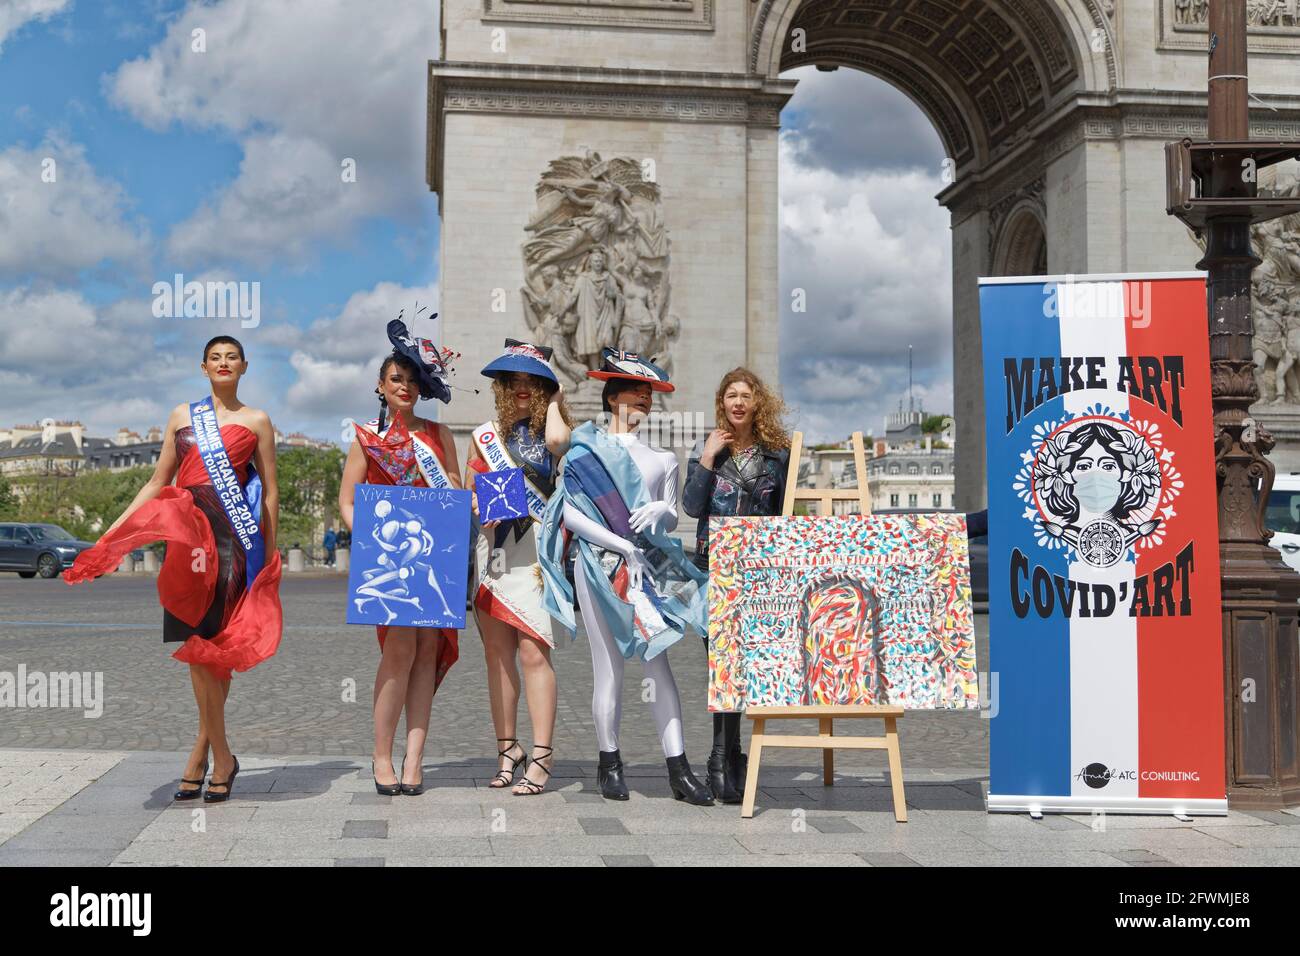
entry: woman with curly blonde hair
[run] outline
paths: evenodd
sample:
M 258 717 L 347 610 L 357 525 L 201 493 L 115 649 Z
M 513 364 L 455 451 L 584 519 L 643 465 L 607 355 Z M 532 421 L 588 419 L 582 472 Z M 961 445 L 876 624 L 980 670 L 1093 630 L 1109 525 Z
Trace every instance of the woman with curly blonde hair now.
M 498 743 L 499 771 L 488 786 L 499 789 L 513 785 L 516 796 L 541 794 L 550 773 L 557 693 L 550 653 L 554 645 L 549 616 L 543 606 L 543 591 L 537 551 L 537 525 L 556 484 L 559 461 L 568 449 L 572 424 L 558 380 L 548 364 L 551 350 L 507 338 L 505 351 L 482 371 L 493 380 L 496 417 L 475 430 L 466 469 L 476 518 L 503 493 L 488 473 L 522 468 L 528 514 L 515 519 L 482 521 L 475 549 L 479 584 L 474 604 L 487 664 L 490 703 Z M 521 664 L 534 739 L 531 757 L 518 741 L 517 727 Z M 523 776 L 515 783 L 516 769 L 523 765 Z
M 715 405 L 717 427 L 691 453 L 682 504 L 687 514 L 698 519 L 694 561 L 701 570 L 708 570 L 708 529 L 710 516 L 778 515 L 782 509 L 789 460 L 790 436 L 783 423 L 785 403 L 752 372 L 740 366 L 725 374 L 717 390 Z M 713 713 L 714 745 L 708 764 L 708 780 L 716 798 L 723 803 L 742 803 L 746 761 L 740 745 L 740 713 Z

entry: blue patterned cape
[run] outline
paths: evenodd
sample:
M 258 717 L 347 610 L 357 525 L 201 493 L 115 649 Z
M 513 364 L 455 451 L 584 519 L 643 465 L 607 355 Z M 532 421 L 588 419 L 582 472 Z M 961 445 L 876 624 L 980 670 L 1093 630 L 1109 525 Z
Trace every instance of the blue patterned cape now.
M 543 517 L 538 549 L 544 584 L 543 607 L 576 638 L 573 589 L 564 573 L 566 537 L 562 519 L 565 503 L 639 547 L 650 566 L 639 591 L 621 597 L 611 580 L 622 568 L 624 560 L 574 534 L 573 541 L 604 620 L 612 625 L 617 643 L 625 658 L 653 659 L 682 637 L 688 624 L 702 634 L 707 632 L 707 577 L 686 556 L 679 541 L 658 530 L 635 534 L 628 523 L 630 513 L 650 500 L 635 461 L 621 443 L 587 421 L 572 432 L 570 448 L 563 461 L 561 475 Z

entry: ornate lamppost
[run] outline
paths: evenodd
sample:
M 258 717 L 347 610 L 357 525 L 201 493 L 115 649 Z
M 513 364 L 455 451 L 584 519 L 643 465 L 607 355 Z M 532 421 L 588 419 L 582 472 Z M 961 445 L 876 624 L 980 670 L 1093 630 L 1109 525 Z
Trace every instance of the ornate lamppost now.
M 1208 271 L 1208 306 L 1222 590 L 1227 789 L 1231 807 L 1275 808 L 1300 804 L 1300 650 L 1297 646 L 1300 578 L 1267 543 L 1264 514 L 1276 471 L 1266 456 L 1275 441 L 1249 414 L 1259 395 L 1254 375 L 1251 271 L 1260 263 L 1251 246 L 1250 225 L 1300 211 L 1300 200 L 1258 198 L 1257 171 L 1300 154 L 1300 143 L 1252 141 L 1249 132 L 1246 0 L 1209 0 L 1209 101 L 1208 140 L 1167 144 L 1168 210 L 1206 239 L 1206 253 L 1197 266 Z

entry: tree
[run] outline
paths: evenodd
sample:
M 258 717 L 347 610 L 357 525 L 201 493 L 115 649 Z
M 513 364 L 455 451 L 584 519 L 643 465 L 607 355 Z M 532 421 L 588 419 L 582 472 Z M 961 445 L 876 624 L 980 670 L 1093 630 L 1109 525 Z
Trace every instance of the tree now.
M 277 455 L 277 474 L 280 496 L 279 544 L 291 544 L 296 541 L 309 547 L 316 542 L 318 528 L 333 520 L 345 457 L 340 449 L 294 448 Z
M 922 433 L 927 434 L 939 434 L 945 431 L 952 421 L 951 415 L 930 415 L 925 418 L 922 425 Z

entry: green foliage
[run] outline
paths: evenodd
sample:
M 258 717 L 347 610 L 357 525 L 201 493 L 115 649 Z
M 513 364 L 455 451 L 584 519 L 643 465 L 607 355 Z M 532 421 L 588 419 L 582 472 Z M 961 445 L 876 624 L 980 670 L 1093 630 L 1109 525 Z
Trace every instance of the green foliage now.
M 943 432 L 947 423 L 951 420 L 951 416 L 947 415 L 930 415 L 925 418 L 922 425 L 922 432 L 926 434 L 938 434 Z
M 280 501 L 278 546 L 287 547 L 296 542 L 307 548 L 319 543 L 317 530 L 323 523 L 334 522 L 345 454 L 339 449 L 294 448 L 277 455 L 277 473 Z
M 10 511 L 14 520 L 57 524 L 75 536 L 92 542 L 126 509 L 153 472 L 151 468 L 143 466 L 115 472 L 105 470 L 83 471 L 74 476 L 35 476 L 14 478 L 14 493 L 20 502 Z
M 9 482 L 5 478 L 0 478 L 0 520 L 17 520 L 18 514 L 18 501 Z

